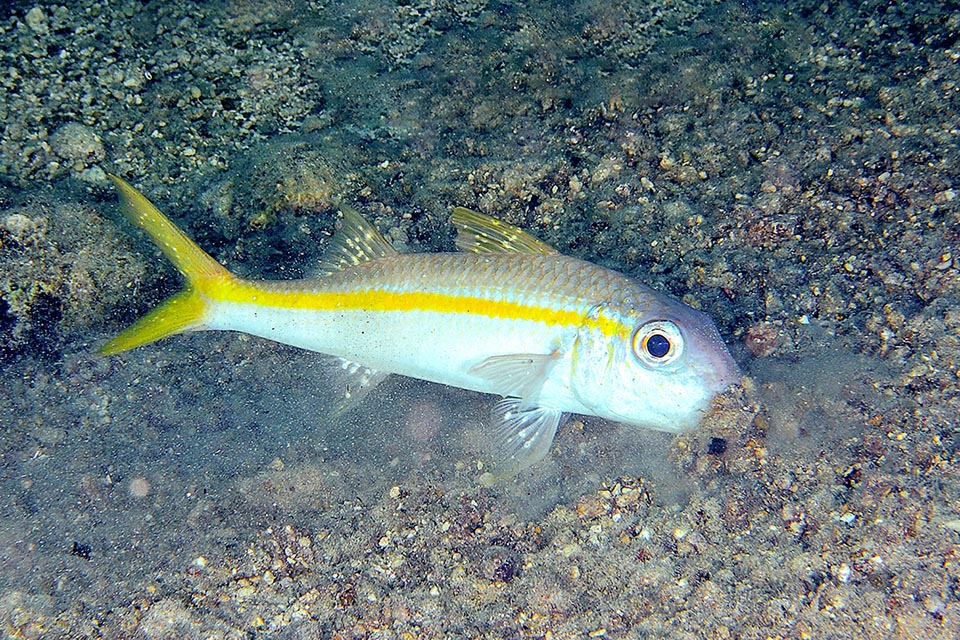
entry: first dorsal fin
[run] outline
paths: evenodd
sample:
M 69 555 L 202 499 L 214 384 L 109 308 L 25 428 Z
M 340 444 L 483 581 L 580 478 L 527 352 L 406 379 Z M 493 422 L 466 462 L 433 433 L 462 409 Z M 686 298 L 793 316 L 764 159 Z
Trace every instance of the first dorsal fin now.
M 340 205 L 342 216 L 340 227 L 334 235 L 319 265 L 319 275 L 328 275 L 367 261 L 399 254 L 374 226 L 352 207 Z
M 479 253 L 500 253 L 504 252 L 550 254 L 558 254 L 557 250 L 530 235 L 519 228 L 486 215 L 461 207 L 454 207 L 452 215 L 452 222 L 457 230 L 456 244 L 459 249 Z

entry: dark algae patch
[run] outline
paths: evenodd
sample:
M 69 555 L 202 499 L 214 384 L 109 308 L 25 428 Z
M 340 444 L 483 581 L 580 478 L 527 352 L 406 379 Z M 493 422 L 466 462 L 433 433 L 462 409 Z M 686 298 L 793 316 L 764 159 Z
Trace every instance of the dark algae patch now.
M 10 638 L 953 638 L 960 635 L 960 504 L 958 232 L 960 228 L 960 15 L 951 3 L 674 1 L 646 3 L 345 2 L 101 3 L 16 3 L 0 13 L 0 323 L 0 631 Z M 315 269 L 334 229 L 337 203 L 354 205 L 404 251 L 452 250 L 451 207 L 464 205 L 521 227 L 565 253 L 622 271 L 711 315 L 748 380 L 721 398 L 698 430 L 674 437 L 589 419 L 564 422 L 546 461 L 490 488 L 480 484 L 489 438 L 485 398 L 437 385 L 390 379 L 351 414 L 334 415 L 326 363 L 309 353 L 231 334 L 188 334 L 105 360 L 94 349 L 178 287 L 175 272 L 121 220 L 107 171 L 133 183 L 214 257 L 247 277 L 302 277 Z

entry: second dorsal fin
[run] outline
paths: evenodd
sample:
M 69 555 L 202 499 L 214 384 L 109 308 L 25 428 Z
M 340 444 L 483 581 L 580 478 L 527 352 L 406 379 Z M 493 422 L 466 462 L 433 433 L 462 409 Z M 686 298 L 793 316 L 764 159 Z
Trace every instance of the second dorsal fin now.
M 461 250 L 479 253 L 500 253 L 504 252 L 550 254 L 558 254 L 557 250 L 535 238 L 519 228 L 486 215 L 461 207 L 454 207 L 451 220 L 457 231 L 456 245 Z
M 399 254 L 374 226 L 352 207 L 340 205 L 342 216 L 339 228 L 334 235 L 319 265 L 319 275 L 331 274 L 367 261 Z

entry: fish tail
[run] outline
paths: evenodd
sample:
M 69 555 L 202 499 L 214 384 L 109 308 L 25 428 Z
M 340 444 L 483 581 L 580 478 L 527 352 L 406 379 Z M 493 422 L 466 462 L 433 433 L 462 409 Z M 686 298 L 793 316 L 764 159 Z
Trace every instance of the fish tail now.
M 129 219 L 146 231 L 152 240 L 184 276 L 188 283 L 185 290 L 172 296 L 120 334 L 107 342 L 99 350 L 102 355 L 114 354 L 153 342 L 167 336 L 204 328 L 208 311 L 208 301 L 215 293 L 238 280 L 231 273 L 197 245 L 166 217 L 144 196 L 123 179 L 109 175 L 119 191 L 124 212 Z

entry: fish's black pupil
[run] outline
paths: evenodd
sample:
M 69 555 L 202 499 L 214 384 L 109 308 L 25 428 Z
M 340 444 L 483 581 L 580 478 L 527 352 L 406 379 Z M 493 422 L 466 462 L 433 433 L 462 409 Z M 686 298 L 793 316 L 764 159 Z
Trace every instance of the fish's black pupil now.
M 655 358 L 662 358 L 667 355 L 670 349 L 670 342 L 668 338 L 661 334 L 653 334 L 646 340 L 646 348 L 648 353 Z

